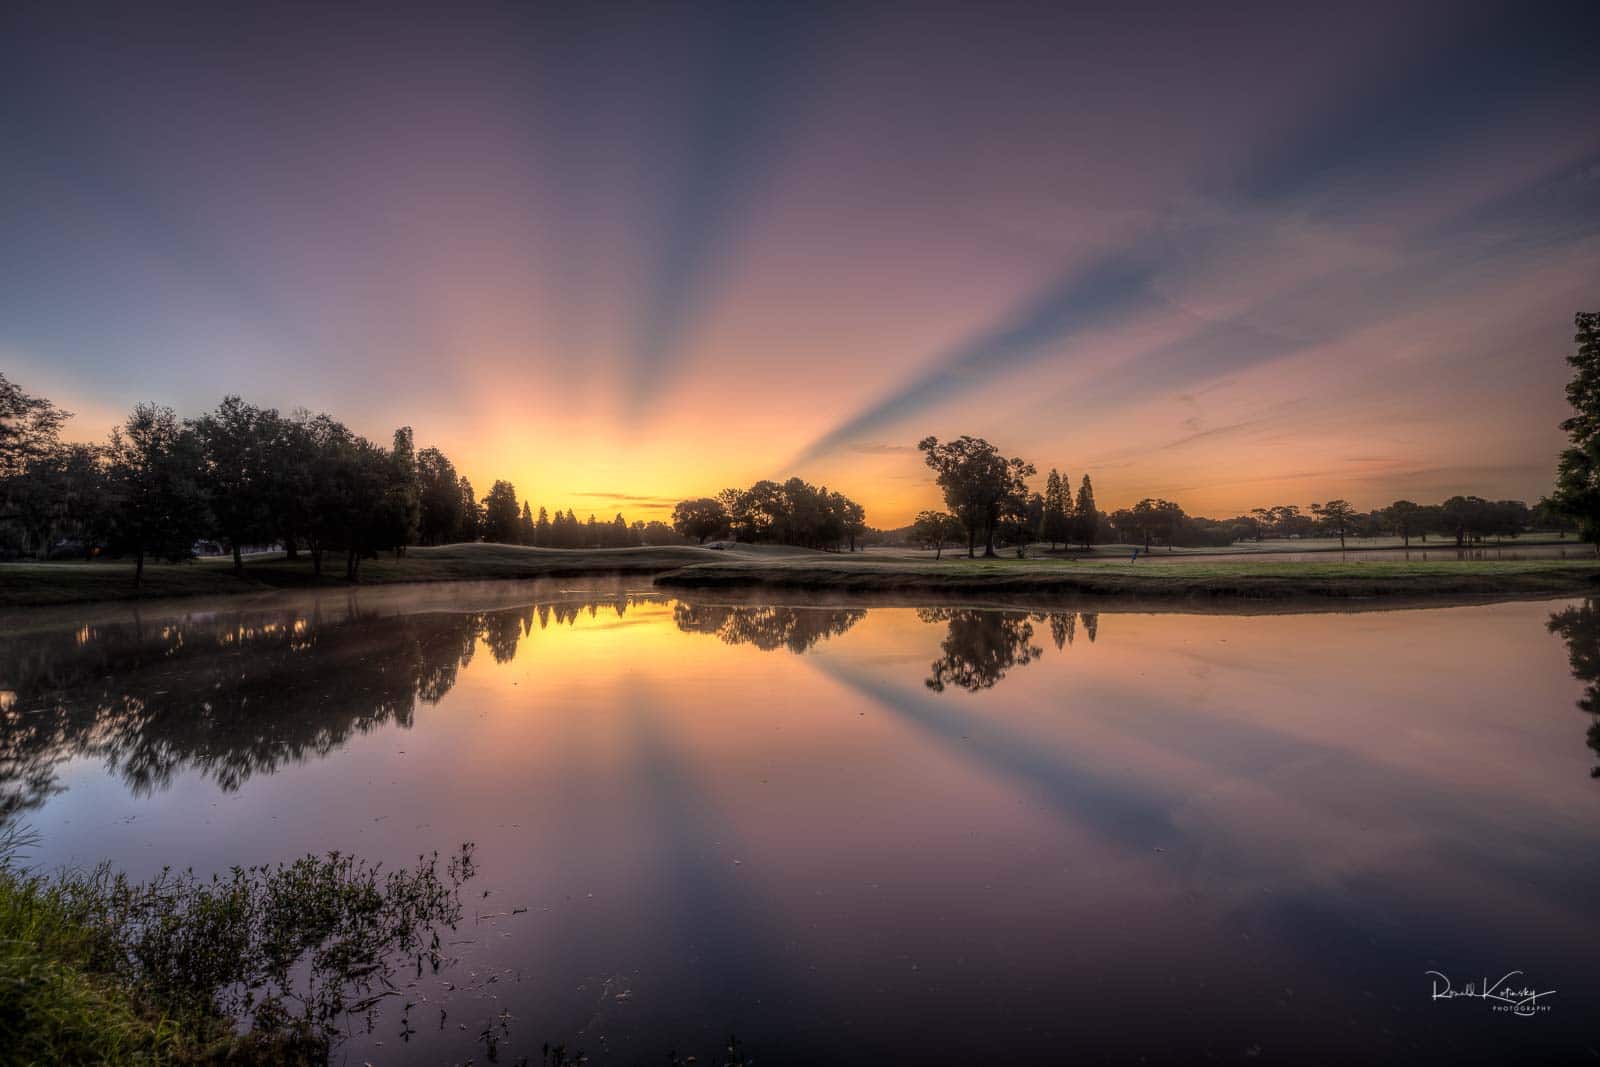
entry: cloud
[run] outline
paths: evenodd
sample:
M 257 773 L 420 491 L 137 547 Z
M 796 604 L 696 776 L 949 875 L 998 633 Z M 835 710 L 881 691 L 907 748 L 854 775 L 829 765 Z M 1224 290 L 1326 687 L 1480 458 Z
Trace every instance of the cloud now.
M 569 494 L 578 498 L 618 501 L 647 507 L 674 507 L 680 498 L 649 495 L 642 495 L 605 491 L 582 491 Z

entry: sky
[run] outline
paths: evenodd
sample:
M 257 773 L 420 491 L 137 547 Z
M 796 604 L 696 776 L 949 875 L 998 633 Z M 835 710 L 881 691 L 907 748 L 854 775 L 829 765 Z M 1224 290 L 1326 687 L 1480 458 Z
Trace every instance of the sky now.
M 1553 479 L 1574 312 L 1600 309 L 1600 4 L 856 4 L 317 5 L 6 5 L 0 12 L 0 372 L 76 413 L 67 436 L 96 439 L 143 399 L 196 416 L 230 392 L 267 407 L 325 410 L 377 441 L 404 424 L 452 457 L 481 493 L 504 477 L 537 506 L 664 519 L 677 499 L 795 473 L 861 500 L 873 526 L 896 527 L 940 500 L 915 442 L 972 433 L 1075 481 L 1089 472 L 1102 509 L 1158 495 L 1205 516 L 1343 497 L 1363 508 L 1463 493 L 1536 501 Z

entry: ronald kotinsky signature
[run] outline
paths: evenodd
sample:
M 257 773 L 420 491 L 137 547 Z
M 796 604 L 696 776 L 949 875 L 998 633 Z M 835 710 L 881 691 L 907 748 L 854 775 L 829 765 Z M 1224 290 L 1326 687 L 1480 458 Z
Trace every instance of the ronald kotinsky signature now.
M 1449 978 L 1441 972 L 1431 970 L 1424 973 L 1432 977 L 1432 1000 L 1463 998 L 1479 999 L 1490 1003 L 1491 1010 L 1526 1017 L 1549 1011 L 1551 1005 L 1538 1003 L 1543 998 L 1554 996 L 1555 990 L 1539 992 L 1525 985 L 1518 988 L 1510 980 L 1524 974 L 1520 970 L 1509 972 L 1493 982 L 1483 979 L 1477 982 L 1470 982 L 1460 989 L 1456 989 Z

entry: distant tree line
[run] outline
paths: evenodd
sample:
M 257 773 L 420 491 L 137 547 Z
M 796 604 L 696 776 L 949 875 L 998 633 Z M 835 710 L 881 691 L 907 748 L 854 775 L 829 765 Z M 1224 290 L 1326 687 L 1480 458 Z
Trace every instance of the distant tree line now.
M 728 538 L 747 543 L 774 543 L 826 550 L 856 550 L 869 530 L 862 505 L 824 486 L 815 486 L 793 476 L 783 483 L 761 479 L 747 489 L 728 488 L 715 497 L 704 497 L 680 501 L 674 509 L 673 528 L 684 537 L 704 545 L 708 540 Z
M 172 408 L 142 403 L 100 444 L 61 442 L 60 428 L 71 415 L 46 399 L 29 395 L 0 373 L 0 553 L 47 558 L 64 554 L 132 556 L 139 582 L 147 558 L 182 560 L 208 539 L 228 549 L 238 570 L 247 547 L 280 545 L 291 559 L 308 553 L 315 574 L 322 575 L 325 555 L 343 556 L 346 578 L 357 580 L 361 561 L 387 550 L 401 555 L 408 546 L 481 540 L 565 548 L 616 547 L 681 542 L 680 536 L 663 522 L 579 520 L 571 510 L 550 518 L 542 507 L 536 518 L 509 481 L 497 481 L 480 501 L 469 481 L 438 448 L 416 449 L 411 428 L 397 429 L 388 448 L 369 441 L 330 416 L 298 410 L 286 416 L 230 396 L 200 418 L 180 420 Z

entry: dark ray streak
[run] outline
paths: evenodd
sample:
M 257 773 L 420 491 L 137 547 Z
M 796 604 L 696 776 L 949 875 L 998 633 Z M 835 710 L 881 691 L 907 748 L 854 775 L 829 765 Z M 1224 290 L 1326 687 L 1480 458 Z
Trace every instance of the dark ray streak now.
M 694 95 L 694 110 L 681 164 L 668 174 L 662 235 L 655 253 L 637 327 L 632 372 L 628 377 L 630 410 L 637 416 L 660 392 L 675 372 L 687 334 L 713 294 L 718 257 L 726 253 L 739 219 L 772 163 L 828 20 L 833 15 L 823 6 L 735 3 L 719 9 L 712 54 Z
M 1014 370 L 1040 358 L 1054 347 L 1085 331 L 1109 325 L 1119 319 L 1156 306 L 1159 302 L 1149 287 L 1155 271 L 1155 257 L 1141 251 L 1127 250 L 1103 258 L 1086 269 L 1070 271 L 1039 291 L 1004 320 L 949 350 L 928 370 L 885 399 L 859 413 L 808 445 L 790 464 L 802 465 L 963 391 L 986 376 Z

